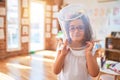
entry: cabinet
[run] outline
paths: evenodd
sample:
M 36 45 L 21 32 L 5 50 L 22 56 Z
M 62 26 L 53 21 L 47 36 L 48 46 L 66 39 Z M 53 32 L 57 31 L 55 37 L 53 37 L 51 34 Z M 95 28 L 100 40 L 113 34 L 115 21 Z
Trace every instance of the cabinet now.
M 119 63 L 120 59 L 120 38 L 111 37 L 107 37 L 106 39 L 105 46 L 106 47 L 105 51 L 106 59 L 116 61 L 118 61 Z

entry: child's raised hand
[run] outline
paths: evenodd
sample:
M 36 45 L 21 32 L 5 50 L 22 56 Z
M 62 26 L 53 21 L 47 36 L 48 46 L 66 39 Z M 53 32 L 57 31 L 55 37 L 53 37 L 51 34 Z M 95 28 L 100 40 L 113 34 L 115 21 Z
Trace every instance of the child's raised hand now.
M 69 50 L 68 45 L 68 40 L 65 40 L 65 41 L 61 50 L 62 55 L 66 56 Z
M 94 45 L 94 41 L 87 41 L 89 42 L 85 42 L 87 43 L 85 51 L 87 55 L 88 54 L 91 53 Z

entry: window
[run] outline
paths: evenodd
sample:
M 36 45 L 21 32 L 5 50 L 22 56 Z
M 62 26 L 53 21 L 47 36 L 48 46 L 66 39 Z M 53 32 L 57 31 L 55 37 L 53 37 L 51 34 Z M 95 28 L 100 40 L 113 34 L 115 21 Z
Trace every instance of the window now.
M 30 46 L 29 44 L 30 48 L 29 46 L 29 51 L 37 51 L 45 49 L 44 48 L 44 14 L 45 2 L 39 1 L 31 1 L 30 4 Z
M 7 2 L 7 26 L 6 24 L 7 28 L 7 51 L 20 50 L 20 45 L 21 47 L 20 42 L 20 4 L 19 0 L 6 0 Z

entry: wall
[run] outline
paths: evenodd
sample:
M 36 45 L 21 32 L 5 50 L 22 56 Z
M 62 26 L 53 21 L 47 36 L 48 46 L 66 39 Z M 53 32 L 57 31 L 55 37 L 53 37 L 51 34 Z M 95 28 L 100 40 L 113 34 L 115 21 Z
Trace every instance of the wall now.
M 73 3 L 81 4 L 85 5 L 85 9 L 86 8 L 88 12 L 87 13 L 90 19 L 91 23 L 91 24 L 93 28 L 94 35 L 93 36 L 97 39 L 103 40 L 101 41 L 102 47 L 106 47 L 104 46 L 105 42 L 105 37 L 109 35 L 111 35 L 109 34 L 113 31 L 120 31 L 120 7 L 119 3 L 120 5 L 120 0 L 116 0 L 115 2 L 115 0 L 110 2 L 99 2 L 96 0 L 64 0 L 64 4 L 71 4 L 69 3 L 75 4 Z M 114 15 L 115 9 L 118 9 L 118 15 L 116 16 Z M 114 18 L 118 19 L 118 23 L 114 24 L 113 21 L 114 20 L 116 19 Z
M 0 39 L 0 59 L 3 58 L 9 57 L 11 56 L 29 54 L 29 39 L 30 31 L 29 33 L 30 29 L 30 14 L 29 14 L 30 10 L 30 4 L 29 6 L 30 1 L 29 3 L 30 0 L 19 0 L 20 2 L 20 17 L 21 15 L 20 22 L 21 22 L 20 25 L 20 34 L 21 32 L 20 36 L 21 34 L 20 39 L 21 48 L 20 50 L 8 51 L 7 51 L 6 47 L 7 49 L 7 44 L 6 31 L 7 33 L 6 18 L 7 14 L 6 13 L 7 9 L 6 8 L 6 0 L 3 0 L 3 2 L 0 2 L 0 8 L 4 8 L 5 10 L 5 15 L 1 15 L 1 11 L 0 13 L 0 17 L 3 17 L 4 19 L 4 27 L 1 28 L 0 26 L 0 30 L 2 29 L 3 31 L 4 39 Z M 56 50 L 57 43 L 56 36 L 57 32 L 56 34 L 56 30 L 59 31 L 60 29 L 59 24 L 58 26 L 57 18 L 52 16 L 54 15 L 53 14 L 57 12 L 59 10 L 59 6 L 62 4 L 58 5 L 57 2 L 56 4 L 50 0 L 46 0 L 45 13 L 45 27 L 44 25 L 45 29 L 45 49 L 48 50 Z M 27 7 L 25 6 L 23 6 L 23 1 L 28 1 L 28 3 Z M 26 27 L 28 30 L 29 31 L 25 33 L 23 30 Z M 58 8 L 57 11 L 54 11 L 53 7 L 54 9 L 54 6 L 56 10 L 56 7 Z M 56 25 L 53 24 L 53 20 L 57 22 L 55 23 Z M 53 34 L 52 30 L 55 30 L 55 34 Z M 50 10 L 47 11 L 47 6 L 48 6 Z M 49 21 L 50 23 L 47 22 L 47 19 L 51 20 Z M 26 18 L 25 14 L 29 15 L 27 16 Z M 25 2 L 24 4 L 26 4 Z M 57 6 L 55 5 L 57 4 Z M 49 18 L 48 16 L 49 14 Z M 0 34 L 1 36 L 1 32 Z
M 4 55 L 6 51 L 5 52 L 6 46 L 6 42 L 5 44 L 6 39 L 0 39 L 0 56 L 3 56 Z M 0 3 L 0 8 L 4 8 L 5 7 L 5 3 L 1 2 Z M 6 22 L 5 24 L 5 20 L 6 16 L 4 15 L 0 15 L 0 18 L 1 16 L 4 20 L 4 25 L 5 27 Z M 2 30 L 3 31 L 3 35 L 5 35 L 5 31 L 4 27 L 2 27 L 0 27 L 0 31 Z M 0 12 L 0 14 L 1 14 L 1 13 Z M 0 34 L 1 34 L 2 33 L 0 33 Z
M 45 42 L 46 46 L 45 44 L 46 48 L 44 49 L 51 50 L 56 50 L 57 42 L 56 36 L 58 31 L 60 30 L 60 25 L 59 27 L 58 21 L 56 15 L 60 8 L 60 5 L 62 4 L 62 0 L 55 0 L 55 2 L 51 1 L 52 0 L 47 0 L 46 7 L 45 23 Z M 51 7 L 51 9 L 49 10 L 47 10 L 47 7 Z M 46 21 L 50 20 L 50 22 L 49 23 Z M 59 1 L 60 3 L 60 4 L 58 3 Z M 47 15 L 50 14 L 50 16 Z
M 78 4 L 84 4 L 84 5 L 88 7 L 86 8 L 99 7 L 100 5 L 103 6 L 110 7 L 115 6 L 120 4 L 120 0 L 113 1 L 109 2 L 107 2 L 101 3 L 103 2 L 100 3 L 96 0 L 64 0 L 64 4 L 75 4 L 73 3 Z

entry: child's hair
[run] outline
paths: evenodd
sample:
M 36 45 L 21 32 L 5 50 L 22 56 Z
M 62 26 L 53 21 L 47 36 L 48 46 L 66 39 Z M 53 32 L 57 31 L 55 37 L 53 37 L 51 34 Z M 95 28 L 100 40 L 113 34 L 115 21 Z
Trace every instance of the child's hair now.
M 93 35 L 92 29 L 90 23 L 89 18 L 85 15 L 81 13 L 73 15 L 70 17 L 71 19 L 74 18 L 76 16 L 77 16 L 82 14 L 82 16 L 77 18 L 77 19 L 81 19 L 83 22 L 85 30 L 83 31 L 85 32 L 83 44 L 84 46 L 86 43 L 86 41 L 91 41 L 92 39 L 92 33 Z M 71 40 L 69 32 L 69 25 L 72 20 L 68 20 L 70 21 L 65 21 L 65 29 L 68 37 L 67 37 L 69 42 L 71 43 L 72 40 Z

